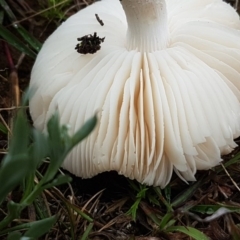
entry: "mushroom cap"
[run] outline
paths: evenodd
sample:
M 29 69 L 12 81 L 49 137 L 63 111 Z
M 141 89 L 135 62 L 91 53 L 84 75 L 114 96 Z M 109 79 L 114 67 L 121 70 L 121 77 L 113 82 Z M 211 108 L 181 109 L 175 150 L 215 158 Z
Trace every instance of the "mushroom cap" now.
M 130 178 L 146 184 L 164 187 L 169 182 L 174 170 L 182 180 L 193 181 L 196 171 L 207 169 L 218 165 L 221 160 L 221 155 L 231 152 L 236 146 L 234 139 L 240 135 L 240 25 L 239 16 L 231 6 L 220 0 L 166 0 L 168 16 L 169 41 L 166 48 L 149 52 L 126 48 L 127 23 L 125 14 L 119 0 L 102 0 L 91 5 L 72 16 L 59 27 L 45 42 L 37 58 L 32 71 L 30 85 L 36 92 L 30 101 L 30 112 L 36 128 L 44 131 L 47 121 L 56 110 L 59 112 L 61 124 L 69 124 L 71 135 L 75 132 L 91 117 L 98 111 L 99 120 L 96 129 L 70 153 L 62 166 L 77 176 L 88 178 L 103 172 L 113 170 Z M 78 38 L 95 32 L 101 38 L 105 37 L 105 41 L 101 44 L 101 49 L 94 54 L 80 54 L 74 49 Z M 96 18 L 96 13 L 105 25 L 100 25 Z

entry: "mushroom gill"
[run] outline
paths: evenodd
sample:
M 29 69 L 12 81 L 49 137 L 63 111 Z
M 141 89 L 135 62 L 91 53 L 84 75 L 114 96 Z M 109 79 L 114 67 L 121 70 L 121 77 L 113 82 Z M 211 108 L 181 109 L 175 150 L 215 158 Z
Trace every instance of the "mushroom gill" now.
M 196 171 L 212 168 L 221 162 L 221 155 L 231 152 L 236 146 L 234 139 L 240 135 L 240 24 L 239 17 L 233 8 L 221 0 L 140 0 L 136 1 L 126 0 L 102 0 L 91 5 L 72 16 L 65 22 L 47 39 L 37 58 L 32 71 L 30 87 L 37 90 L 30 102 L 30 111 L 36 128 L 44 130 L 47 121 L 57 109 L 62 124 L 70 124 L 72 134 L 98 110 L 99 120 L 96 128 L 90 136 L 73 149 L 62 166 L 79 177 L 88 178 L 103 172 L 112 170 L 143 183 L 164 187 L 170 180 L 174 170 L 182 180 L 194 181 Z M 104 40 L 99 51 L 93 54 L 80 54 L 74 49 L 77 43 L 77 39 L 95 33 Z M 101 18 L 104 24 L 100 25 L 96 18 L 95 13 Z

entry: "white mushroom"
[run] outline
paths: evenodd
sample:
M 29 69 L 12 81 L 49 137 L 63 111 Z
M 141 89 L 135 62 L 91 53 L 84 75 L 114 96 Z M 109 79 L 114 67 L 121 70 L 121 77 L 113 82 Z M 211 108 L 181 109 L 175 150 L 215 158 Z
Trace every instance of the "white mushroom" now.
M 167 186 L 174 170 L 183 180 L 194 181 L 196 171 L 210 168 L 218 165 L 221 160 L 221 155 L 231 152 L 236 146 L 234 139 L 240 135 L 240 25 L 239 16 L 231 6 L 221 0 L 121 0 L 103 0 L 93 4 L 69 18 L 45 42 L 38 56 L 32 72 L 30 86 L 37 90 L 30 102 L 30 111 L 36 128 L 44 130 L 47 121 L 54 112 L 58 110 L 62 124 L 70 124 L 72 133 L 81 127 L 85 121 L 99 111 L 99 122 L 94 131 L 71 152 L 62 166 L 79 177 L 88 178 L 103 172 L 114 170 L 127 177 L 149 185 Z M 105 38 L 100 50 L 93 54 L 80 54 L 74 49 L 78 38 L 95 33 L 101 38 Z M 104 22 L 102 27 L 97 19 L 95 14 Z

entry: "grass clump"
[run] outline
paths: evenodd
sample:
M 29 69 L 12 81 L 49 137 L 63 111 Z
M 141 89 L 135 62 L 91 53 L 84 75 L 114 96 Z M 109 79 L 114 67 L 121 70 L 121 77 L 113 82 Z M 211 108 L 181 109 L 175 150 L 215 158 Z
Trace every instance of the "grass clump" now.
M 204 188 L 211 180 L 212 176 L 205 173 L 197 182 L 192 184 L 176 194 L 176 186 L 171 182 L 165 189 L 161 189 L 158 187 L 147 187 L 138 183 L 130 182 L 131 189 L 136 193 L 136 197 L 132 197 L 134 201 L 127 213 L 131 216 L 134 221 L 138 220 L 142 213 L 147 217 L 149 223 L 154 230 L 156 236 L 164 237 L 162 239 L 175 239 L 178 235 L 179 239 L 186 239 L 183 237 L 188 235 L 189 239 L 202 240 L 217 239 L 208 237 L 217 234 L 218 229 L 213 229 L 211 234 L 206 234 L 208 227 L 208 225 L 218 221 L 223 217 L 227 219 L 226 226 L 228 227 L 230 235 L 226 238 L 225 234 L 224 239 L 233 239 L 235 240 L 240 239 L 240 230 L 239 225 L 234 222 L 234 216 L 239 218 L 240 210 L 239 203 L 232 201 L 223 201 L 219 202 L 213 201 L 210 197 L 210 201 L 208 200 L 208 196 L 202 193 L 201 198 L 197 199 L 194 197 L 198 194 L 199 190 Z M 220 168 L 216 169 L 216 173 L 220 171 Z
M 63 174 L 58 174 L 59 169 L 67 155 L 75 145 L 82 141 L 94 128 L 97 120 L 95 116 L 85 123 L 83 127 L 72 136 L 69 136 L 67 126 L 59 126 L 59 119 L 57 114 L 51 117 L 47 124 L 47 133 L 45 134 L 35 129 L 29 125 L 24 109 L 20 109 L 14 122 L 13 135 L 10 144 L 8 153 L 3 159 L 0 168 L 0 180 L 1 184 L 0 193 L 0 208 L 7 204 L 7 212 L 4 217 L 0 222 L 0 237 L 9 234 L 7 239 L 19 239 L 25 237 L 24 239 L 37 239 L 48 231 L 57 220 L 58 215 L 51 216 L 28 223 L 22 223 L 19 219 L 23 211 L 41 198 L 44 191 L 51 188 L 71 182 L 71 178 Z M 51 160 L 45 170 L 43 176 L 39 171 L 45 158 L 50 158 Z M 21 192 L 18 202 L 11 200 L 12 192 L 17 189 Z M 82 213 L 84 217 L 91 221 L 86 214 Z M 24 229 L 23 233 L 19 231 Z
M 0 37 L 9 44 L 13 46 L 15 48 L 24 53 L 33 59 L 35 59 L 36 56 L 42 45 L 38 40 L 34 37 L 23 27 L 17 22 L 17 18 L 5 0 L 0 0 L 0 5 L 3 10 L 0 10 L 0 16 L 1 14 L 0 23 Z M 4 26 L 3 24 L 4 20 L 9 26 L 9 27 Z
M 48 0 L 46 1 L 42 0 L 38 0 L 39 4 L 43 10 L 41 15 L 46 18 L 52 20 L 56 20 L 56 21 L 60 20 L 64 20 L 66 17 L 66 9 L 74 2 L 71 0 Z

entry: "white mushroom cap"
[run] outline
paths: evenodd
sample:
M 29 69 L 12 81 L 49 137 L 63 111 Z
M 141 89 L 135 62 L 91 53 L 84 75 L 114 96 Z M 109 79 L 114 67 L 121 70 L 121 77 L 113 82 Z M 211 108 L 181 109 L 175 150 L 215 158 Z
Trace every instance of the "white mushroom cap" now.
M 94 131 L 71 152 L 62 166 L 79 177 L 88 178 L 103 172 L 113 170 L 130 178 L 149 185 L 166 186 L 174 170 L 183 180 L 194 181 L 196 171 L 215 167 L 221 160 L 221 155 L 231 152 L 236 146 L 234 139 L 240 135 L 240 23 L 238 15 L 232 7 L 220 0 L 140 0 L 136 1 L 124 0 L 102 0 L 73 15 L 56 30 L 46 41 L 38 56 L 32 71 L 30 86 L 37 90 L 30 102 L 30 111 L 36 128 L 44 130 L 47 121 L 54 112 L 58 110 L 62 124 L 70 124 L 72 133 L 79 129 L 95 112 L 99 110 L 99 122 Z M 94 54 L 80 54 L 74 49 L 78 38 L 95 32 L 101 38 L 105 37 L 100 50 Z M 103 20 L 104 27 L 96 20 L 95 13 Z

